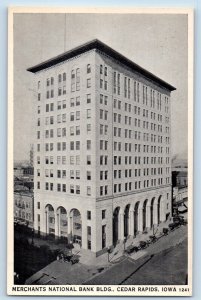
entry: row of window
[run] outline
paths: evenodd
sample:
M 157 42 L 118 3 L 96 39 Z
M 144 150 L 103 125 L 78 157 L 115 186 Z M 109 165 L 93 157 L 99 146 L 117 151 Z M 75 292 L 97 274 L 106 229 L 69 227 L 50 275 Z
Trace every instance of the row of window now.
M 136 156 L 134 157 L 133 157 L 135 165 L 136 164 L 141 164 L 141 160 L 143 160 L 143 164 L 156 164 L 157 162 L 157 157 L 158 159 L 158 164 L 162 164 L 163 162 L 163 158 L 158 156 L 156 157 L 146 157 Z M 70 165 L 80 165 L 80 155 L 75 155 L 77 156 L 70 156 Z M 100 165 L 107 165 L 108 163 L 108 156 L 106 155 L 100 155 Z M 66 156 L 57 156 L 57 165 L 61 164 L 66 165 Z M 113 161 L 114 165 L 121 165 L 122 163 L 122 156 L 114 156 L 114 157 Z M 50 164 L 54 164 L 54 157 L 52 156 L 45 156 L 45 163 L 46 165 Z M 125 155 L 124 160 L 125 165 L 133 163 L 132 162 L 132 156 L 126 156 Z M 86 158 L 86 163 L 87 165 L 91 165 L 91 155 L 87 155 Z M 166 164 L 170 164 L 170 158 L 166 156 Z M 39 166 L 40 162 L 40 156 L 37 156 L 37 163 Z M 169 155 L 169 150 L 168 153 Z
M 160 166 L 160 168 L 154 168 L 134 169 L 134 176 L 136 177 L 140 177 L 141 175 L 141 170 L 143 176 L 147 176 L 151 175 L 154 176 L 161 175 L 163 174 L 163 170 Z M 122 174 L 124 173 L 124 178 L 132 177 L 132 169 L 127 169 L 125 170 L 114 170 L 114 179 L 122 178 Z M 70 170 L 70 179 L 80 179 L 80 170 Z M 45 169 L 45 177 L 49 177 L 53 178 L 54 176 L 54 170 L 52 169 Z M 66 178 L 66 170 L 57 170 L 57 178 Z M 108 178 L 108 172 L 107 170 L 105 171 L 100 171 L 100 180 L 107 180 Z M 91 171 L 86 171 L 86 178 L 87 180 L 91 180 Z M 170 168 L 166 166 L 166 174 L 170 174 Z M 37 176 L 40 177 L 40 169 L 37 169 Z
M 157 185 L 163 185 L 163 178 L 154 178 L 150 180 L 136 181 L 134 183 L 134 190 L 140 189 L 143 188 L 147 188 L 152 187 Z M 80 190 L 80 185 L 76 185 L 70 184 L 70 186 L 69 190 L 70 194 L 75 194 L 80 195 L 81 191 Z M 67 192 L 67 185 L 62 183 L 57 183 L 56 186 L 56 191 L 59 192 Z M 113 187 L 114 191 L 114 193 L 119 193 L 123 192 L 123 183 L 115 183 Z M 106 186 L 100 186 L 100 196 L 108 195 L 108 185 L 104 185 Z M 50 182 L 45 182 L 45 190 L 48 191 L 54 191 L 54 183 Z M 127 182 L 125 183 L 124 184 L 124 191 L 132 191 L 132 182 Z M 86 194 L 87 196 L 91 196 L 91 186 L 86 186 Z M 37 185 L 37 189 L 41 189 L 41 184 L 38 180 Z M 166 184 L 170 183 L 170 177 L 166 177 Z M 143 186 L 140 184 L 143 183 Z

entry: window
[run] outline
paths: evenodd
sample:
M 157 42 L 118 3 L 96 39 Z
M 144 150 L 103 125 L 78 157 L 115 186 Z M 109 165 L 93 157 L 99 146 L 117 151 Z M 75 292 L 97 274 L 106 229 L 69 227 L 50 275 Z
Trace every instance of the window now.
M 87 140 L 87 150 L 91 150 L 91 140 Z
M 66 163 L 66 156 L 62 156 L 62 164 L 65 165 Z
M 89 226 L 87 226 L 87 235 L 91 235 L 91 227 Z
M 74 121 L 75 116 L 73 111 L 72 113 L 71 111 L 70 116 L 70 121 Z
M 87 117 L 88 119 L 91 118 L 91 109 L 87 109 Z
M 65 123 L 66 121 L 66 114 L 62 114 L 62 122 Z
M 76 111 L 76 120 L 80 120 L 80 111 Z
M 103 74 L 103 65 L 100 65 L 100 74 Z
M 62 80 L 62 75 L 60 73 L 58 76 L 58 82 L 60 83 Z
M 91 220 L 91 211 L 87 211 L 87 220 Z
M 88 74 L 91 73 L 91 65 L 89 63 L 87 66 L 87 72 Z
M 80 68 L 76 69 L 76 91 L 79 91 L 80 89 L 80 69 L 78 69 Z
M 80 150 L 80 141 L 76 141 L 76 150 Z
M 63 109 L 66 108 L 66 100 L 64 100 L 62 101 Z
M 87 195 L 90 196 L 91 196 L 91 187 L 89 186 L 87 186 Z
M 103 194 L 103 186 L 100 186 L 100 196 L 104 195 Z
M 102 210 L 102 219 L 105 219 L 106 217 L 106 210 L 104 210 L 106 209 Z
M 80 156 L 78 154 L 76 157 L 76 165 L 80 165 Z
M 91 78 L 88 78 L 87 81 L 87 88 L 90 88 L 91 86 Z
M 66 81 L 66 73 L 63 73 L 63 81 Z
M 76 126 L 76 135 L 80 135 L 80 126 Z
M 100 79 L 100 88 L 103 88 L 103 79 Z
M 89 155 L 87 155 L 87 165 L 91 165 L 91 156 Z
M 87 124 L 87 133 L 91 132 L 91 124 Z
M 70 150 L 74 150 L 74 141 L 71 141 L 70 144 Z
M 74 156 L 70 156 L 70 164 L 73 165 L 74 165 Z
M 40 209 L 40 202 L 37 202 L 37 209 Z
M 105 67 L 104 71 L 104 75 L 107 76 L 107 67 Z
M 91 171 L 87 171 L 87 180 L 91 180 Z
M 87 246 L 90 251 L 91 249 L 91 240 L 88 240 L 87 242 Z
M 91 103 L 91 94 L 87 94 L 87 104 Z
M 76 97 L 76 106 L 79 106 L 80 104 L 80 97 L 78 97 L 80 96 Z
M 70 193 L 73 194 L 74 194 L 74 185 L 70 185 Z
M 62 88 L 60 86 L 58 89 L 58 96 L 61 96 L 62 94 Z
M 66 184 L 62 184 L 62 191 L 65 192 L 66 192 Z
M 74 107 L 75 103 L 74 102 L 74 98 L 71 98 L 70 101 L 70 107 Z

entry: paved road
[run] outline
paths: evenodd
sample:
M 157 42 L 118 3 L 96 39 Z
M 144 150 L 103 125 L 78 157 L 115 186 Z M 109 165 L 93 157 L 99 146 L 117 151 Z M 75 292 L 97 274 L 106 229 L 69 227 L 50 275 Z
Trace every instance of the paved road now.
M 85 284 L 97 285 L 106 284 L 114 284 L 150 284 L 148 285 L 157 284 L 186 284 L 187 268 L 187 226 L 181 226 L 181 227 L 161 238 L 154 244 L 149 246 L 146 250 L 140 251 L 132 256 L 124 257 L 124 260 L 118 263 L 99 275 L 88 280 Z

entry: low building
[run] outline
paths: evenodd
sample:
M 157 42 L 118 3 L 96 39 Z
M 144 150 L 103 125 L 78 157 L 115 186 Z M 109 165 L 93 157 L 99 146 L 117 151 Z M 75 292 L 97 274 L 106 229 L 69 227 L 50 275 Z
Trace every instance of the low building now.
M 27 191 L 20 191 L 18 192 L 14 192 L 14 218 L 18 220 L 19 221 L 23 221 L 27 223 L 29 227 L 33 227 L 34 217 L 34 199 L 33 192 Z

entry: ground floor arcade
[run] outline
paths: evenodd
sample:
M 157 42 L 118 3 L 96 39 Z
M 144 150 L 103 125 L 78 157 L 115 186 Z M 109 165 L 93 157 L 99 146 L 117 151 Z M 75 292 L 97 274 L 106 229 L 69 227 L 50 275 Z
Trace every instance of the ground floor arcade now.
M 62 199 L 51 201 L 44 201 L 40 210 L 36 208 L 35 213 L 35 230 L 43 235 L 58 239 L 63 239 L 69 242 L 78 243 L 82 249 L 88 250 L 96 255 L 100 255 L 106 251 L 109 247 L 117 245 L 129 237 L 135 237 L 140 233 L 144 232 L 156 226 L 170 217 L 171 213 L 171 189 L 158 190 L 154 195 L 154 191 L 144 194 L 132 196 L 113 199 L 106 199 L 102 201 L 96 202 L 92 205 L 88 203 L 80 204 L 79 201 L 74 201 L 74 206 L 68 205 L 66 200 Z

